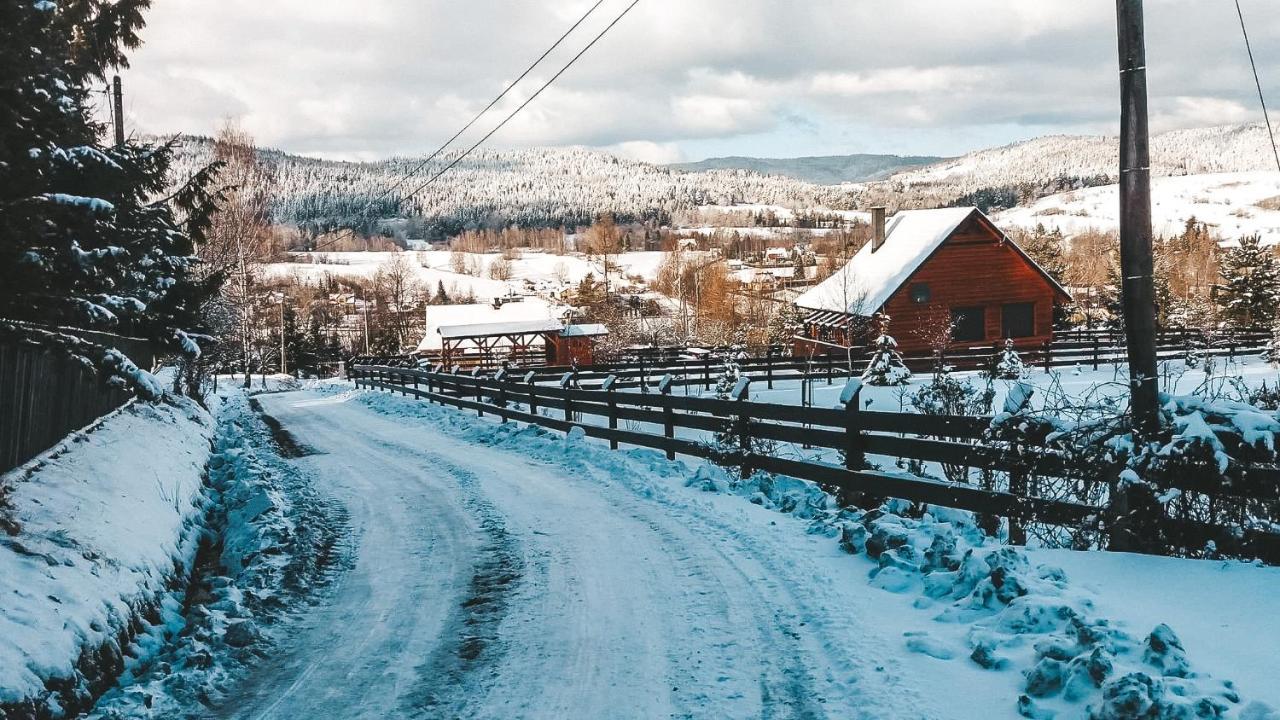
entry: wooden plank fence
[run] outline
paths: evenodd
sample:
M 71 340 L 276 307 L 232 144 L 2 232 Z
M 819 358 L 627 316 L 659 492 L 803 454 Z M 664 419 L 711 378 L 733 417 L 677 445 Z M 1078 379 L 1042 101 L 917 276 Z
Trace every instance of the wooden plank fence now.
M 0 473 L 18 466 L 54 445 L 69 433 L 88 425 L 98 418 L 120 407 L 133 396 L 126 390 L 104 387 L 96 375 L 80 364 L 34 345 L 0 342 Z M 153 367 L 155 360 L 150 344 L 144 340 L 114 336 L 106 333 L 59 329 L 90 341 L 117 347 L 144 370 Z
M 671 383 L 661 382 L 654 393 L 622 392 L 615 381 L 600 389 L 577 388 L 573 373 L 565 373 L 559 386 L 539 384 L 537 374 L 486 376 L 353 362 L 347 376 L 359 387 L 380 389 L 490 415 L 564 431 L 579 426 L 586 435 L 609 441 L 612 448 L 624 444 L 663 450 L 670 459 L 678 454 L 711 459 L 740 468 L 744 476 L 759 469 L 817 482 L 844 498 L 892 497 L 972 511 L 990 519 L 1006 518 L 1015 542 L 1029 522 L 1106 531 L 1113 515 L 1108 508 L 1037 496 L 1027 490 L 1026 474 L 1052 475 L 1066 471 L 1065 460 L 1049 448 L 1023 449 L 1017 456 L 982 441 L 991 418 L 882 412 L 863 409 L 856 391 L 840 408 L 806 407 L 671 394 Z M 1164 517 L 1162 527 L 1191 543 L 1214 542 L 1220 550 L 1280 562 L 1280 533 L 1247 531 Z M 866 455 L 886 456 L 1009 472 L 1009 491 L 988 489 L 975 485 L 865 469 Z M 1252 467 L 1247 485 L 1205 487 L 1204 480 L 1186 479 L 1183 490 L 1249 494 L 1280 498 L 1280 468 Z M 841 451 L 842 465 L 757 451 L 763 440 Z M 703 440 L 678 436 L 677 429 L 721 433 L 739 442 L 729 451 Z M 635 423 L 653 426 L 653 431 L 638 429 Z M 620 429 L 618 421 L 628 421 L 633 426 Z M 584 416 L 598 417 L 598 422 L 584 422 Z

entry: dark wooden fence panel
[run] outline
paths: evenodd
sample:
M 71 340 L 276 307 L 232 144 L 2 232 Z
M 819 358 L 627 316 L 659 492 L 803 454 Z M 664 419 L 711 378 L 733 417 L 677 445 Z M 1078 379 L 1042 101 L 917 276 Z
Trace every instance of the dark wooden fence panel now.
M 125 390 L 103 387 L 95 373 L 78 363 L 33 345 L 0 343 L 0 472 L 8 471 L 53 446 L 69 433 L 88 425 L 98 418 L 120 407 L 131 398 L 131 394 Z M 153 352 L 146 341 L 87 331 L 65 331 L 88 340 L 117 347 L 141 368 L 150 369 L 156 364 Z

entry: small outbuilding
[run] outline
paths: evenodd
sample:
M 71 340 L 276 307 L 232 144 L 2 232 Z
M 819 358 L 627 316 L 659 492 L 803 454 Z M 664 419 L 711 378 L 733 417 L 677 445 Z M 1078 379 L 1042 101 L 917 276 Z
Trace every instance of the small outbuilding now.
M 925 353 L 943 344 L 950 348 L 989 346 L 1009 337 L 1018 347 L 1036 347 L 1052 338 L 1055 305 L 1071 301 L 1066 290 L 975 207 L 900 211 L 886 220 L 884 208 L 872 208 L 873 237 L 843 268 L 796 298 L 795 304 L 805 313 L 804 329 L 795 341 L 796 354 L 823 354 L 866 345 L 873 330 L 869 319 L 879 312 L 890 316 L 889 330 L 904 353 Z

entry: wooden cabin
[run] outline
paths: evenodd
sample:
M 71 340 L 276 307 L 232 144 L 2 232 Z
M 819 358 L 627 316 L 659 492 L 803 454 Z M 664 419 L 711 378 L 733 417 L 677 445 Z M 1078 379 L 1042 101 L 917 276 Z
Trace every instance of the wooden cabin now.
M 1021 348 L 1038 347 L 1053 338 L 1054 305 L 1070 301 L 1067 291 L 975 207 L 901 211 L 886 220 L 884 208 L 873 208 L 873 239 L 856 253 L 847 265 L 797 298 L 795 304 L 805 313 L 804 330 L 795 340 L 796 355 L 824 354 L 867 345 L 874 328 L 869 320 L 878 312 L 890 316 L 888 330 L 905 354 L 926 354 L 937 347 L 940 335 L 949 349 L 991 346 L 1009 337 Z
M 550 335 L 547 340 L 547 360 L 549 365 L 590 365 L 596 362 L 595 351 L 596 343 L 610 333 L 604 324 L 586 323 L 582 324 L 567 325 L 557 334 Z

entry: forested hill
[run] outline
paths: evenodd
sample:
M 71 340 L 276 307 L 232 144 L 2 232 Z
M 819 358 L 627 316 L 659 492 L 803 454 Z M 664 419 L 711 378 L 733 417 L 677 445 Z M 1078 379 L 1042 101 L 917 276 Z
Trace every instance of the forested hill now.
M 943 161 L 945 158 L 933 156 L 908 156 L 873 154 L 854 154 L 850 155 L 816 156 L 788 158 L 769 158 L 734 156 L 711 158 L 702 161 L 672 164 L 667 167 L 693 172 L 722 169 L 739 169 L 772 175 L 779 175 L 804 181 L 822 184 L 836 184 L 850 182 L 863 182 L 882 179 L 898 172 Z
M 1092 186 L 1115 183 L 1118 170 L 1118 139 L 1113 136 L 1087 136 L 1055 135 L 977 151 L 929 166 L 897 173 L 884 182 L 868 186 L 863 202 L 882 202 L 891 206 L 928 207 L 951 204 L 975 204 L 986 208 L 1024 205 L 1046 195 Z M 1275 170 L 1275 163 L 1265 125 L 1258 123 L 1166 131 L 1151 138 L 1152 175 L 1156 177 Z
M 415 235 L 451 234 L 466 228 L 515 224 L 530 227 L 586 224 L 599 213 L 610 212 L 623 221 L 651 219 L 668 222 L 701 206 L 757 203 L 798 209 L 818 207 L 854 209 L 854 195 L 850 190 L 740 170 L 722 170 L 688 173 L 581 148 L 538 148 L 517 150 L 478 150 L 424 190 L 417 187 L 455 157 L 447 154 L 429 164 L 387 197 L 378 198 L 422 162 L 420 158 L 396 158 L 378 162 L 360 163 L 319 160 L 271 150 L 259 150 L 259 158 L 274 169 L 275 220 L 301 226 L 344 227 L 362 223 L 361 219 L 408 218 L 416 224 Z M 180 178 L 212 159 L 212 143 L 208 138 L 182 137 L 177 165 Z
M 740 168 L 689 171 L 620 158 L 604 152 L 575 147 L 477 151 L 424 190 L 418 185 L 455 157 L 450 154 L 437 159 L 385 197 L 380 197 L 422 161 L 417 157 L 362 163 L 321 160 L 260 149 L 259 158 L 274 169 L 275 219 L 283 223 L 325 229 L 358 225 L 370 229 L 381 219 L 407 218 L 412 237 L 448 236 L 464 229 L 517 224 L 526 227 L 578 226 L 605 212 L 627 221 L 685 222 L 703 205 L 761 204 L 796 209 L 863 209 L 875 205 L 903 208 L 972 204 L 992 211 L 1026 204 L 1055 193 L 1116 182 L 1117 142 L 1113 136 L 1046 136 L 894 173 L 887 180 L 828 185 Z M 1153 175 L 1160 176 L 1273 169 L 1274 165 L 1264 126 L 1251 124 L 1165 132 L 1152 137 Z M 177 162 L 180 180 L 211 158 L 213 145 L 207 138 L 182 137 Z M 812 161 L 816 168 L 829 158 L 802 158 L 778 163 Z

